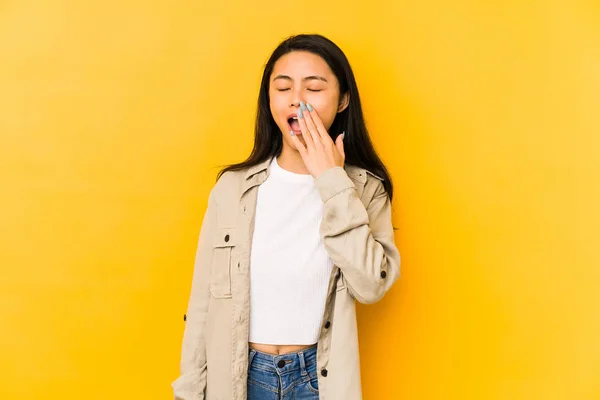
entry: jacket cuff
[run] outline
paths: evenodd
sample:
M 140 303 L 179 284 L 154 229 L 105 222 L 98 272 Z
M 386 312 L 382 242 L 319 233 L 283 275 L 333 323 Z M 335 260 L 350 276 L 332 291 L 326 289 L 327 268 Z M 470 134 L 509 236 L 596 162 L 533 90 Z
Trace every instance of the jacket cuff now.
M 315 180 L 315 185 L 321 196 L 323 203 L 325 203 L 336 195 L 350 188 L 354 188 L 354 184 L 347 174 L 344 168 L 339 166 L 337 166 L 327 170 L 319 175 Z
M 205 375 L 206 367 L 202 367 L 204 368 L 191 370 L 179 376 L 171 385 L 174 391 L 174 396 L 175 400 L 193 400 L 204 399 L 205 381 Z

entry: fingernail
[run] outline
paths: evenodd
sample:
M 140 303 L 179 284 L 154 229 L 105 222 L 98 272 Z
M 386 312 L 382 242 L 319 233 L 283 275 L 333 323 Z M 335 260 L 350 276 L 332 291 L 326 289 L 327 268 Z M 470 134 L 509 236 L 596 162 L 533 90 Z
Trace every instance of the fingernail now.
M 306 103 L 306 108 L 307 106 L 308 111 L 312 112 L 313 111 L 313 107 L 308 103 Z
M 343 141 L 345 137 L 345 132 L 346 131 L 342 132 L 342 134 L 341 135 Z
M 300 104 L 301 110 L 306 110 L 307 108 L 304 102 L 301 101 Z
M 291 129 L 290 134 L 292 136 L 294 136 L 294 133 Z
M 298 118 L 301 119 L 303 118 L 303 105 L 301 102 L 301 107 L 302 108 L 298 109 Z

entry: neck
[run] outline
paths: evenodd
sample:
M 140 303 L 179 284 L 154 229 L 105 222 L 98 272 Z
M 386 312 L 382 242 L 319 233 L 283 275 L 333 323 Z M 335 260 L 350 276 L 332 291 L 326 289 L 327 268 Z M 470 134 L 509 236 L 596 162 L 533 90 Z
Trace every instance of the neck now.
M 284 146 L 281 153 L 278 157 L 278 163 L 280 167 L 290 172 L 301 174 L 310 174 L 308 170 L 305 165 L 299 152 L 293 149 L 288 148 Z

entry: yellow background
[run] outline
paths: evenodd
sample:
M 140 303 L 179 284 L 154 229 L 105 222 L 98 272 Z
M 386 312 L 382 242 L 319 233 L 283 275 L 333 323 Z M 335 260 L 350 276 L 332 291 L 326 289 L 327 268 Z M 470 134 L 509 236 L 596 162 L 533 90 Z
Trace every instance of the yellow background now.
M 600 399 L 600 3 L 581 0 L 531 1 L 321 1 L 287 2 L 149 1 L 3 0 L 0 5 L 0 399 L 171 399 L 170 383 L 178 376 L 179 352 L 197 234 L 218 165 L 242 160 L 251 150 L 253 122 L 261 68 L 279 40 L 293 33 L 318 32 L 329 36 L 345 50 L 355 70 L 373 139 L 392 173 L 396 189 L 394 222 L 403 259 L 403 278 L 380 304 L 358 307 L 365 399 L 507 399 Z

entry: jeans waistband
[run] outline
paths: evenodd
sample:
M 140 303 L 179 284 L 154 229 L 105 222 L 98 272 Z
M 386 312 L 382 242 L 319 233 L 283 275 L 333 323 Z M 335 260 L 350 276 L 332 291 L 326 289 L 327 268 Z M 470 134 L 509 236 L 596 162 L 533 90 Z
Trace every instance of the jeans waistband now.
M 300 369 L 304 376 L 306 373 L 306 367 L 317 363 L 317 344 L 316 344 L 308 348 L 295 352 L 278 355 L 274 355 L 258 351 L 251 348 L 249 350 L 249 366 L 254 365 L 264 369 L 273 370 L 283 373 L 289 372 Z

